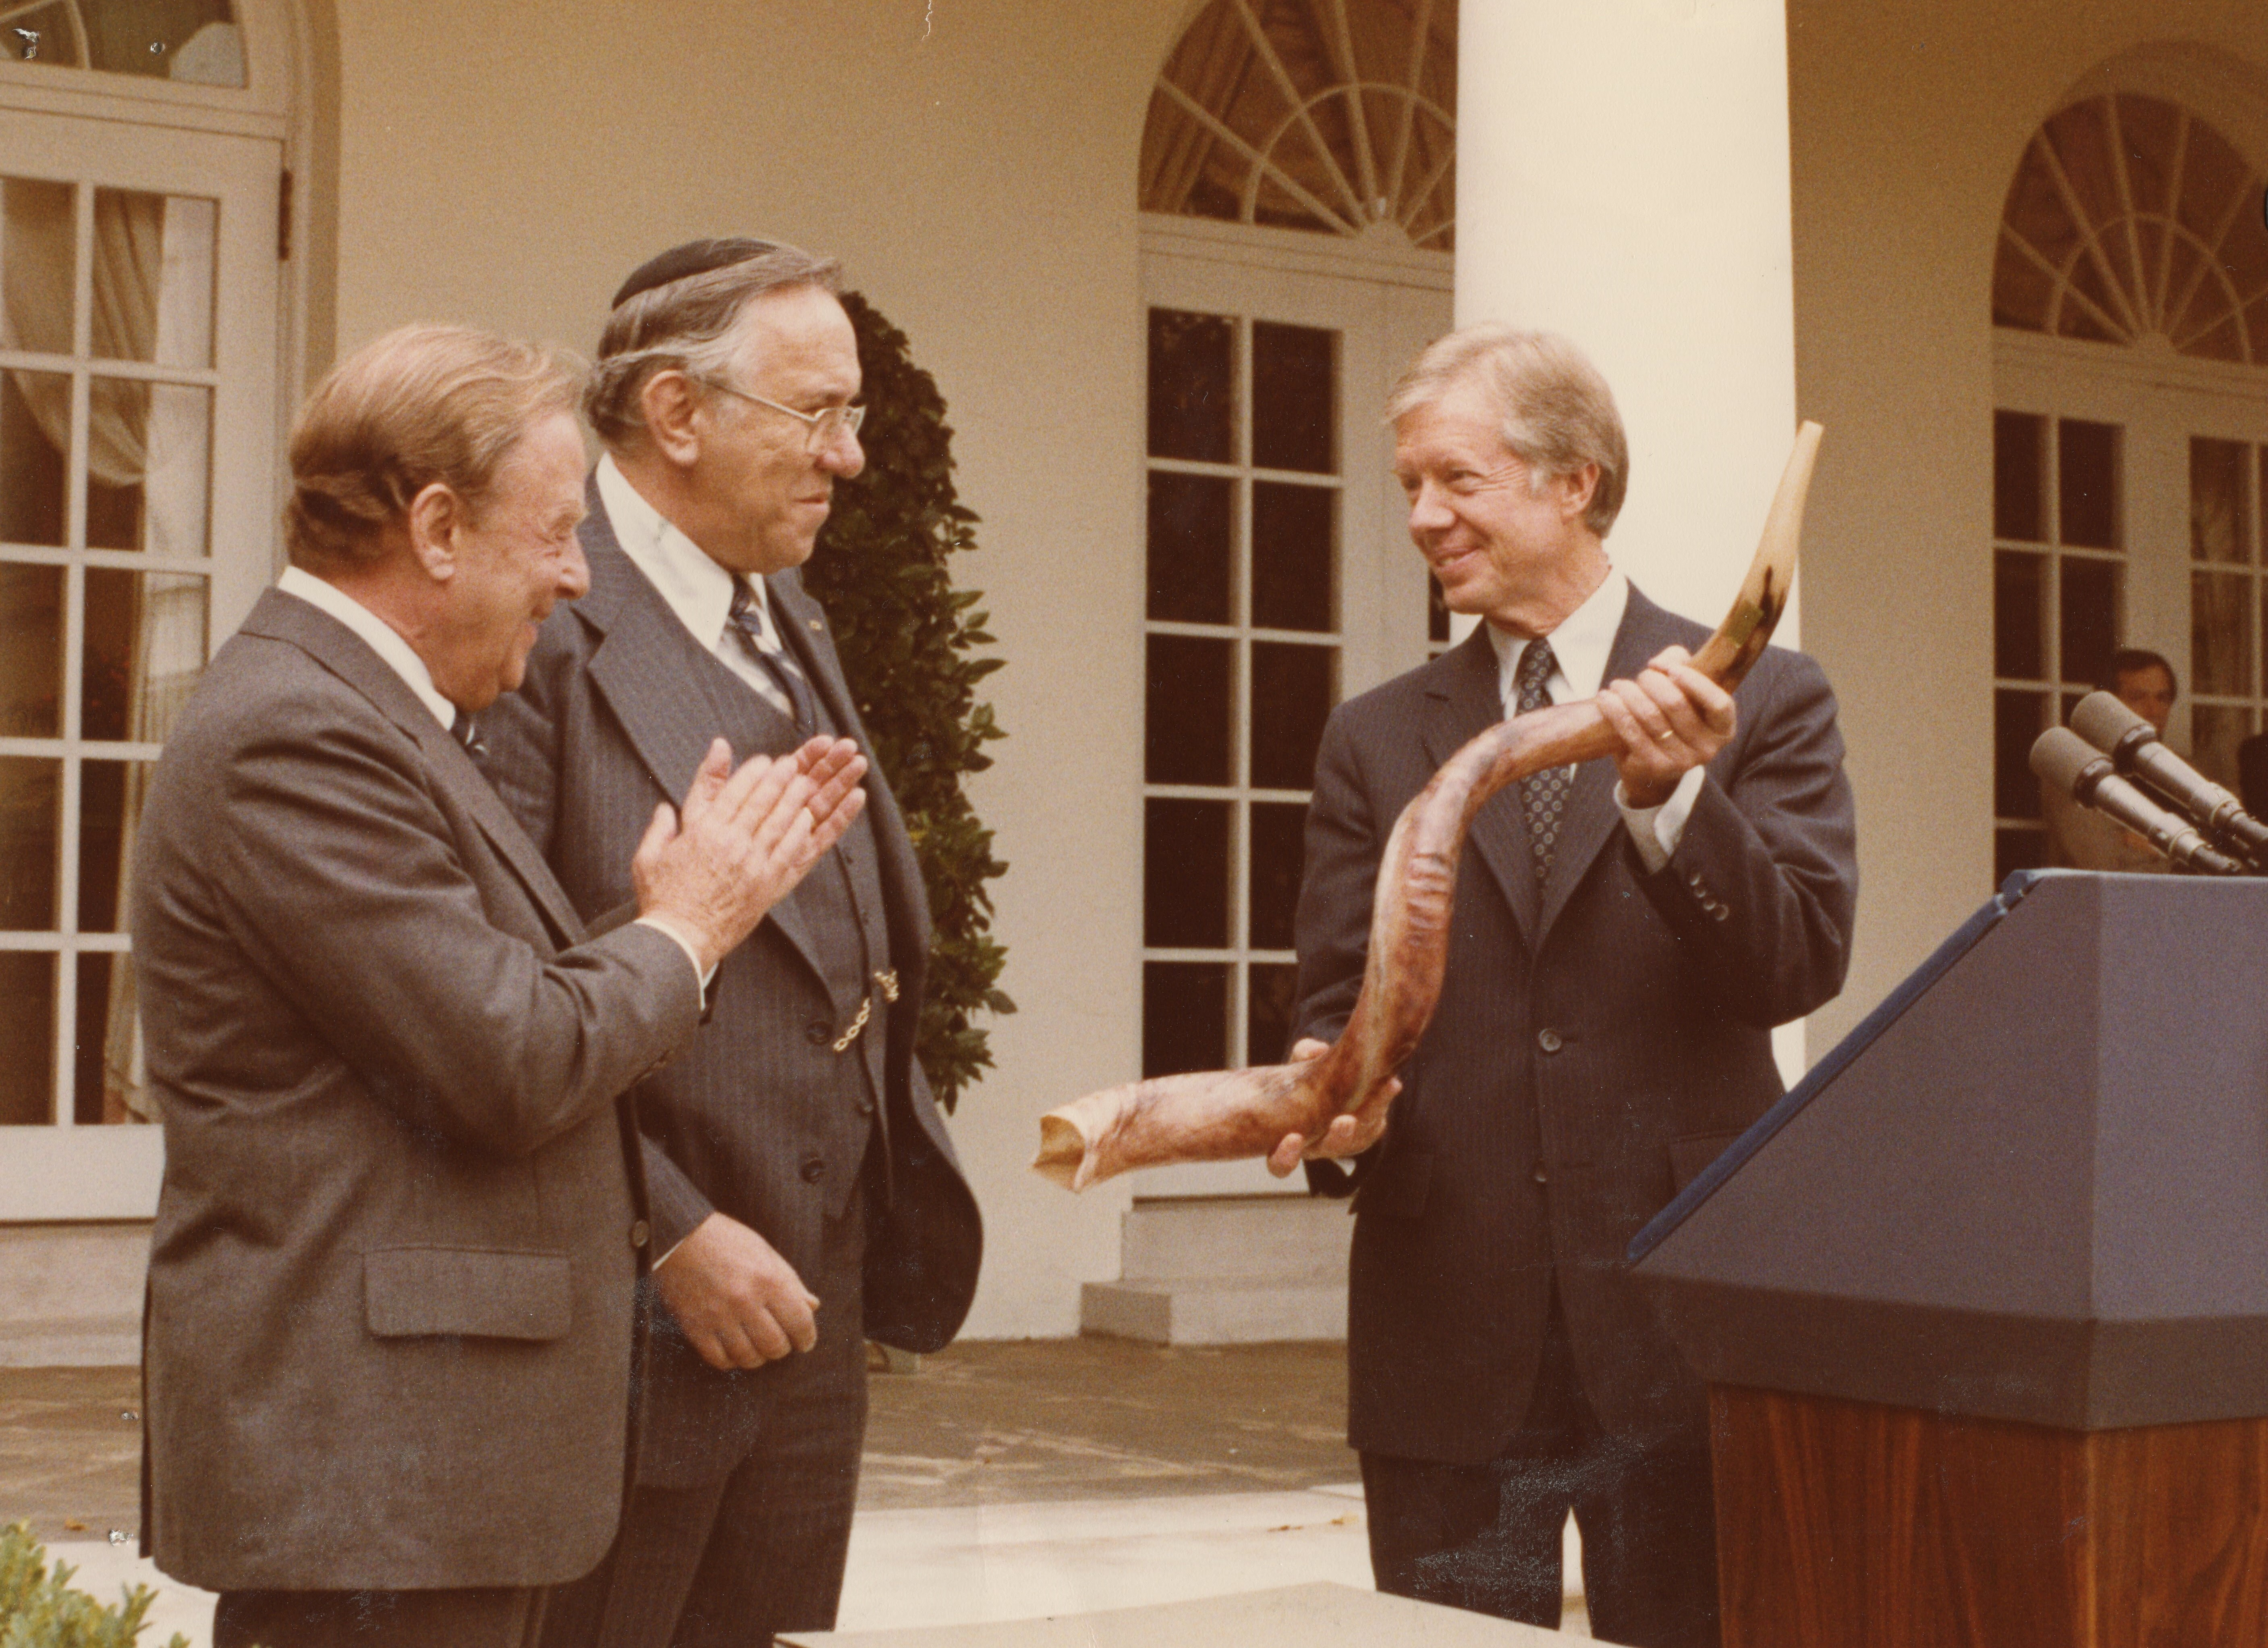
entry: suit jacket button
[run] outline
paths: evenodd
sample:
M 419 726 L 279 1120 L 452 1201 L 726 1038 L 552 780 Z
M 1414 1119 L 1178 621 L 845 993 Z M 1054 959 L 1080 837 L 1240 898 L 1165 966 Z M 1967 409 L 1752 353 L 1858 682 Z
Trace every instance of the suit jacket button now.
M 805 1160 L 800 1166 L 800 1177 L 806 1183 L 816 1183 L 824 1176 L 826 1164 L 821 1157 L 814 1157 Z
M 1557 1031 L 1548 1027 L 1539 1031 L 1536 1038 L 1538 1046 L 1547 1054 L 1555 1053 L 1562 1049 L 1565 1041 Z
M 1720 921 L 1727 920 L 1729 914 L 1729 907 L 1720 903 L 1714 905 L 1710 913 L 1714 920 Z
M 832 1038 L 831 1026 L 824 1021 L 814 1020 L 807 1025 L 806 1032 L 806 1040 L 814 1046 L 827 1045 Z
M 630 1230 L 630 1242 L 633 1249 L 642 1250 L 647 1246 L 650 1239 L 650 1227 L 647 1221 L 640 1219 L 634 1222 Z
M 1533 1181 L 1540 1186 L 1549 1183 L 1549 1176 L 1546 1167 L 1539 1162 L 1532 1171 Z

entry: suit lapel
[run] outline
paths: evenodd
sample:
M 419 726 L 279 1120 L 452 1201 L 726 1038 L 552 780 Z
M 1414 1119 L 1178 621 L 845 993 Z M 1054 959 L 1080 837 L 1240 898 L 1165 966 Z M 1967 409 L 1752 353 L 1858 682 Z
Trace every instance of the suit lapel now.
M 1498 660 L 1484 627 L 1477 627 L 1472 636 L 1437 661 L 1429 682 L 1421 740 L 1436 771 L 1470 740 L 1503 719 Z M 1523 935 L 1538 932 L 1540 901 L 1526 824 L 1515 790 L 1508 786 L 1482 806 L 1473 818 L 1466 839 L 1499 883 Z
M 1602 850 L 1611 845 L 1621 824 L 1621 813 L 1613 798 L 1619 775 L 1611 759 L 1602 758 L 1579 765 L 1551 866 L 1542 890 L 1542 908 L 1536 942 L 1540 944 Z M 1663 613 L 1633 587 L 1608 660 L 1602 684 L 1635 676 L 1656 654 L 1677 638 Z
M 589 678 L 621 727 L 637 757 L 674 806 L 684 796 L 715 735 L 704 712 L 706 696 L 689 682 L 688 672 L 706 667 L 699 645 L 619 546 L 595 496 L 585 526 L 585 547 L 593 587 L 575 611 L 599 635 L 588 665 Z M 793 897 L 780 899 L 765 916 L 823 981 L 816 945 Z M 751 752 L 735 750 L 736 762 Z
M 926 891 L 899 808 L 857 710 L 834 647 L 821 644 L 827 624 L 822 610 L 802 588 L 799 572 L 787 571 L 766 578 L 777 629 L 784 645 L 804 669 L 837 727 L 846 728 L 867 756 L 871 766 L 864 786 L 867 797 L 866 809 L 879 861 L 888 913 L 904 913 L 911 920 L 905 934 L 892 935 L 907 955 L 926 956 L 929 931 Z
M 514 874 L 552 929 L 561 949 L 583 942 L 585 925 L 539 854 L 463 747 L 436 719 L 397 673 L 350 630 L 313 605 L 272 589 L 264 595 L 243 626 L 247 632 L 291 642 L 352 687 L 416 742 L 435 780 L 470 817 Z

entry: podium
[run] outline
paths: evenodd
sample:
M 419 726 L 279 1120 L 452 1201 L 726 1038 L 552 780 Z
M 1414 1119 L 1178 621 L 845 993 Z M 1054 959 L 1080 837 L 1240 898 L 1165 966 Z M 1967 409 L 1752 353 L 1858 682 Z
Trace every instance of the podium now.
M 1681 1194 L 1632 1243 L 1635 1273 L 1710 1393 L 1726 1648 L 1923 1648 L 2268 1644 L 2268 882 L 2021 872 L 1799 1085 Z

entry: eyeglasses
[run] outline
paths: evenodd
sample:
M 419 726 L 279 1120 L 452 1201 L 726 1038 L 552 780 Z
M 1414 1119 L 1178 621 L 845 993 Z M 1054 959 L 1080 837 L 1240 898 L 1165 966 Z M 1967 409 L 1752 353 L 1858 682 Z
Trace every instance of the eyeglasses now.
M 807 413 L 706 377 L 696 380 L 716 390 L 787 415 L 806 425 L 806 454 L 815 454 L 833 443 L 839 433 L 846 432 L 855 437 L 861 425 L 867 409 L 864 404 L 832 405 Z

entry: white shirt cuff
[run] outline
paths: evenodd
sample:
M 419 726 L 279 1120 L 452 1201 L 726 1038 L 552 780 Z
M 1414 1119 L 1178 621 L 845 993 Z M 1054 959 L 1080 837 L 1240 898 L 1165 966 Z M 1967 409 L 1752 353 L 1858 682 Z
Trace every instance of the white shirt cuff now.
M 666 935 L 679 945 L 696 972 L 699 987 L 704 996 L 716 970 L 714 966 L 703 967 L 692 942 L 673 924 L 662 919 L 649 915 L 637 917 L 637 924 L 647 926 Z
M 1657 873 L 1666 867 L 1675 854 L 1705 778 L 1705 768 L 1696 767 L 1686 772 L 1668 799 L 1658 806 L 1645 809 L 1631 806 L 1620 782 L 1616 787 L 1615 800 L 1647 872 Z

